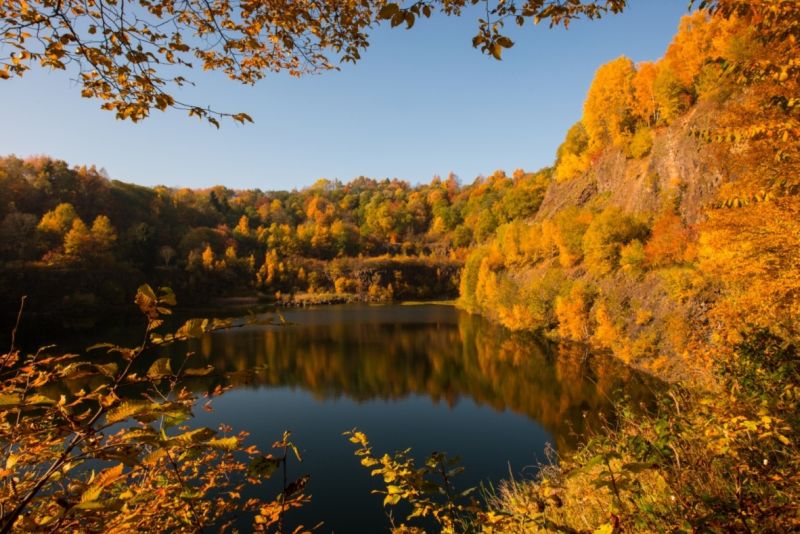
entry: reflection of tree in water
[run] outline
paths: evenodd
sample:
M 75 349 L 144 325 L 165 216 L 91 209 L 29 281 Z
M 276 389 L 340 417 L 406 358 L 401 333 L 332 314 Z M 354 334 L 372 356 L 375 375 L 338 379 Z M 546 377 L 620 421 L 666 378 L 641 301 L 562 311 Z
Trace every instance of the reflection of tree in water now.
M 560 450 L 574 446 L 576 439 L 572 432 L 579 434 L 598 421 L 602 412 L 607 412 L 618 389 L 622 388 L 635 401 L 648 399 L 653 384 L 611 359 L 600 357 L 587 358 L 583 347 L 556 347 L 532 336 L 512 333 L 479 317 L 455 312 L 451 320 L 407 322 L 344 322 L 271 328 L 249 328 L 207 336 L 191 344 L 189 348 L 228 377 L 228 382 L 238 387 L 279 386 L 299 387 L 321 398 L 334 398 L 343 395 L 358 401 L 374 399 L 396 399 L 418 393 L 452 405 L 462 396 L 499 410 L 509 409 L 538 421 L 553 435 Z M 224 379 L 218 374 L 198 382 L 197 386 L 211 388 Z M 176 346 L 172 348 L 176 355 L 185 352 L 186 347 Z

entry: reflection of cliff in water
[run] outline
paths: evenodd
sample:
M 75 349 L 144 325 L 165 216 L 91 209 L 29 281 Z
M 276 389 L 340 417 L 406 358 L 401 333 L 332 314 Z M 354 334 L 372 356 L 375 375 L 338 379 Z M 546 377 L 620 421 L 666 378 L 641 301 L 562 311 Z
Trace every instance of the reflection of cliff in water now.
M 509 409 L 536 420 L 552 433 L 560 449 L 574 445 L 573 430 L 580 435 L 588 426 L 598 423 L 600 414 L 608 411 L 611 401 L 621 389 L 635 401 L 648 399 L 654 384 L 609 358 L 586 358 L 582 350 L 560 349 L 533 336 L 516 334 L 481 318 L 451 309 L 426 306 L 347 309 L 300 312 L 288 319 L 305 322 L 284 327 L 250 327 L 215 334 L 190 343 L 189 350 L 197 352 L 196 364 L 203 360 L 228 375 L 227 382 L 237 387 L 280 386 L 300 387 L 323 399 L 344 395 L 356 400 L 397 399 L 413 394 L 421 394 L 452 405 L 462 396 L 499 410 Z M 219 373 L 202 380 L 202 387 L 210 388 L 224 380 Z M 176 346 L 171 349 L 175 355 L 185 352 L 186 346 Z

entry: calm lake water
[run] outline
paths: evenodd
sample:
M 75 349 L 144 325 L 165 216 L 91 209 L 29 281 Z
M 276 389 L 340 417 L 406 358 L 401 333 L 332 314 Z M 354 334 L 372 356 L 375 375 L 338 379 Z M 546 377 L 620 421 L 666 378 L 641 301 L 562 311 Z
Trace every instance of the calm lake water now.
M 368 435 L 377 454 L 411 447 L 418 461 L 436 450 L 460 456 L 466 469 L 456 482 L 461 488 L 497 482 L 503 478 L 533 475 L 537 463 L 546 460 L 545 450 L 548 443 L 561 452 L 569 449 L 623 391 L 635 399 L 648 399 L 652 385 L 628 369 L 602 358 L 586 358 L 582 350 L 561 350 L 533 336 L 513 334 L 497 325 L 447 306 L 429 305 L 403 306 L 346 305 L 286 311 L 287 326 L 248 326 L 221 332 L 168 348 L 176 359 L 188 351 L 196 352 L 192 367 L 209 362 L 218 372 L 193 384 L 194 390 L 212 390 L 216 385 L 232 384 L 235 388 L 213 401 L 213 414 L 197 409 L 195 424 L 214 427 L 224 423 L 250 432 L 250 439 L 265 453 L 286 428 L 302 453 L 303 463 L 289 463 L 289 478 L 309 473 L 311 504 L 289 515 L 286 523 L 312 526 L 324 521 L 318 532 L 377 533 L 389 529 L 381 495 L 370 494 L 383 483 L 361 466 L 343 432 L 356 427 Z M 272 480 L 266 496 L 278 494 L 280 480 Z

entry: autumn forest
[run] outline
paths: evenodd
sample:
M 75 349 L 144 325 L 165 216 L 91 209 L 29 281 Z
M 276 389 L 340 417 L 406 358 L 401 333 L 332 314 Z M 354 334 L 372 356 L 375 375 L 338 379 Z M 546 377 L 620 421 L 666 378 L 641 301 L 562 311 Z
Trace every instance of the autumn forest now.
M 11 332 L 9 351 L 0 357 L 0 525 L 2 532 L 187 531 L 329 532 L 333 526 L 309 524 L 315 474 L 286 477 L 308 452 L 288 431 L 263 444 L 222 420 L 218 431 L 192 423 L 204 409 L 242 391 L 287 387 L 308 391 L 315 399 L 396 402 L 420 395 L 456 407 L 459 398 L 535 420 L 556 446 L 542 447 L 537 468 L 517 477 L 506 466 L 492 485 L 459 483 L 458 449 L 424 456 L 355 423 L 335 436 L 379 498 L 378 515 L 392 514 L 382 531 L 463 533 L 792 532 L 800 529 L 800 69 L 800 5 L 784 0 L 715 0 L 692 3 L 660 60 L 637 63 L 623 56 L 598 66 L 576 121 L 546 168 L 498 170 L 484 177 L 443 176 L 419 183 L 364 176 L 345 181 L 323 179 L 290 191 L 253 189 L 148 187 L 113 178 L 90 162 L 76 167 L 49 157 L 0 157 L 0 332 Z M 138 21 L 115 27 L 95 2 L 69 2 L 52 18 L 49 0 L 0 6 L 3 45 L 21 49 L 0 62 L 0 79 L 20 76 L 33 64 L 59 68 L 79 56 L 95 68 L 81 74 L 83 97 L 98 99 L 121 120 L 146 121 L 151 110 L 173 108 L 210 121 L 250 122 L 245 113 L 226 114 L 174 100 L 169 89 L 182 83 L 154 66 L 192 68 L 184 58 L 194 54 L 204 67 L 249 84 L 269 70 L 329 70 L 328 49 L 355 63 L 366 47 L 366 28 L 379 23 L 408 29 L 435 13 L 455 18 L 474 1 L 354 2 L 338 7 L 277 1 L 281 17 L 268 17 L 256 3 L 241 2 L 239 15 L 224 1 L 202 9 L 164 0 L 140 3 L 156 20 L 178 12 L 175 33 Z M 574 19 L 606 17 L 625 10 L 627 2 L 500 2 L 488 2 L 472 44 L 495 61 L 514 51 L 501 22 L 567 25 Z M 238 34 L 219 49 L 183 44 L 181 28 L 208 35 Z M 89 336 L 98 344 L 75 355 L 49 343 Z M 130 343 L 94 334 L 144 324 Z M 106 35 L 94 46 L 70 20 Z M 38 48 L 20 33 L 30 25 L 41 29 Z M 379 528 L 365 520 L 344 527 L 360 533 Z M 490 453 L 504 458 L 502 441 Z

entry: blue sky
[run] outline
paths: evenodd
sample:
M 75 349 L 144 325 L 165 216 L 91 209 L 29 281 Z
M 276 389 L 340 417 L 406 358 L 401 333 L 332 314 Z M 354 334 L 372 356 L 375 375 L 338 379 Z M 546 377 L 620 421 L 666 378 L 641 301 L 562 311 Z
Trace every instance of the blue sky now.
M 567 128 L 580 117 L 583 100 L 597 66 L 624 54 L 637 62 L 661 57 L 687 7 L 686 0 L 632 0 L 625 13 L 598 21 L 573 23 L 568 30 L 548 29 L 546 25 L 508 28 L 516 44 L 499 63 L 471 47 L 478 17 L 467 14 L 459 19 L 440 16 L 418 21 L 411 31 L 378 27 L 371 33 L 371 45 L 360 64 L 343 66 L 342 70 L 298 79 L 273 74 L 252 87 L 241 86 L 218 75 L 198 73 L 192 77 L 199 85 L 180 97 L 224 111 L 248 111 L 256 124 L 243 126 L 225 122 L 219 130 L 179 112 L 155 113 L 141 124 L 117 121 L 111 113 L 100 111 L 98 102 L 80 98 L 78 89 L 67 74 L 35 70 L 18 80 L 0 81 L 2 100 L 0 154 L 32 155 L 45 154 L 76 164 L 93 164 L 106 169 L 113 178 L 148 185 L 203 187 L 220 184 L 235 188 L 288 189 L 309 185 L 319 178 L 348 180 L 360 175 L 376 178 L 395 177 L 418 183 L 452 171 L 465 182 L 498 169 L 537 169 L 550 164 Z

